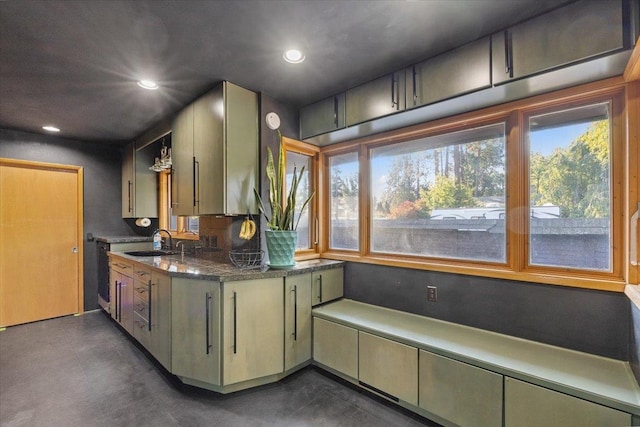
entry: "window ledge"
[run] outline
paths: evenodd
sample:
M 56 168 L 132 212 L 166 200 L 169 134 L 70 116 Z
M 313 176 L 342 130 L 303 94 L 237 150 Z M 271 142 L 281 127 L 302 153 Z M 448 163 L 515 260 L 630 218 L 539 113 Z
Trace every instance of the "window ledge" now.
M 337 252 L 325 252 L 320 255 L 323 258 L 404 268 L 432 271 L 509 280 L 561 286 L 573 287 L 615 292 L 625 292 L 625 283 L 623 279 L 619 278 L 588 277 L 583 275 L 571 274 L 562 275 L 555 272 L 546 272 L 514 271 L 505 266 L 479 264 L 469 264 L 438 262 L 421 260 L 406 259 L 398 257 L 368 256 L 358 256 L 357 254 Z M 640 289 L 638 300 L 640 305 Z

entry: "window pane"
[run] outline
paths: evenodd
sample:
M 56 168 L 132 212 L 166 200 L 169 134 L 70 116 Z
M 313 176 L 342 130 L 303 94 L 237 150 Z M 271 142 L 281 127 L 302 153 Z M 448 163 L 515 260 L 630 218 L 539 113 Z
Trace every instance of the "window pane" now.
M 358 250 L 359 246 L 359 196 L 359 172 L 358 153 L 354 152 L 335 156 L 329 157 L 330 181 L 330 212 L 329 247 L 336 249 Z
M 300 210 L 304 202 L 309 197 L 312 186 L 310 179 L 312 160 L 310 156 L 292 152 L 287 152 L 286 157 L 286 186 L 288 190 L 291 186 L 295 167 L 296 174 L 300 173 L 302 167 L 304 167 L 304 171 L 299 182 L 296 200 L 296 215 L 294 225 L 297 221 L 298 239 L 296 249 L 307 249 L 311 248 L 311 232 L 309 216 L 309 205 L 301 213 Z
M 374 252 L 501 262 L 505 262 L 505 125 L 502 123 L 488 126 L 415 140 L 373 149 L 371 153 L 372 203 L 371 247 Z
M 599 270 L 611 270 L 611 251 L 610 216 L 611 212 L 610 145 L 610 103 L 602 103 L 583 107 L 529 117 L 529 205 L 531 209 L 529 244 L 530 249 L 529 264 Z

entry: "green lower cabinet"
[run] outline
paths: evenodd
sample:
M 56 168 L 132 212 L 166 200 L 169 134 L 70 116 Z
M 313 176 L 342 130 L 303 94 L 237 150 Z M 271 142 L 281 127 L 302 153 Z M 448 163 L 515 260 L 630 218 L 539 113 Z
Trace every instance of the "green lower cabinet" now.
M 358 330 L 340 325 L 336 323 L 317 318 L 313 318 L 313 357 L 315 361 L 325 366 L 354 379 L 358 379 Z
M 223 323 L 222 334 L 222 385 L 228 385 L 282 373 L 284 369 L 284 321 L 283 278 L 278 278 L 225 282 L 222 286 L 222 319 Z
M 503 376 L 477 367 L 425 351 L 419 350 L 419 407 L 455 425 L 463 426 L 502 427 L 503 381 Z M 547 427 L 544 423 L 534 425 Z
M 171 329 L 172 325 L 171 308 L 172 301 L 171 296 L 171 277 L 167 275 L 153 272 L 151 282 L 151 304 L 149 307 L 149 316 L 151 324 L 150 333 L 150 351 L 153 355 L 167 370 L 171 371 L 171 342 L 172 338 Z
M 365 387 L 377 391 L 381 391 L 383 395 L 394 400 L 398 399 L 414 405 L 418 405 L 418 348 L 409 346 L 363 332 L 359 332 L 359 382 Z
M 179 278 L 173 277 L 171 283 L 171 372 L 175 375 L 214 385 L 219 385 L 221 377 L 220 366 L 221 341 L 220 336 L 220 282 Z
M 285 303 L 284 310 L 285 314 L 284 333 L 285 352 L 284 353 L 284 370 L 287 371 L 308 361 L 311 359 L 312 334 L 311 305 L 311 273 L 292 276 L 285 278 Z
M 313 306 L 337 299 L 342 298 L 344 294 L 344 271 L 342 267 L 338 268 L 318 271 L 311 273 L 312 287 L 312 304 Z
M 632 421 L 630 414 L 534 385 L 514 379 L 505 377 L 505 427 L 591 427 L 630 426 Z

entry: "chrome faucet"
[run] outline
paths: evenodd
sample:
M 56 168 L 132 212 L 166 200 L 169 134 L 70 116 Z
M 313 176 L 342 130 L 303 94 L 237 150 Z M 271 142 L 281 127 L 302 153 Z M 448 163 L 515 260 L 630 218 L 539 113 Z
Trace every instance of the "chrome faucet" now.
M 158 233 L 159 234 L 164 231 L 168 236 L 169 239 L 168 244 L 168 250 L 172 250 L 173 248 L 172 241 L 172 237 L 171 232 L 165 229 L 156 229 L 153 233 L 152 235 L 154 236 Z
M 176 248 L 177 250 L 179 246 L 181 250 L 181 256 L 184 256 L 185 251 L 184 248 L 184 241 L 181 240 L 176 243 Z

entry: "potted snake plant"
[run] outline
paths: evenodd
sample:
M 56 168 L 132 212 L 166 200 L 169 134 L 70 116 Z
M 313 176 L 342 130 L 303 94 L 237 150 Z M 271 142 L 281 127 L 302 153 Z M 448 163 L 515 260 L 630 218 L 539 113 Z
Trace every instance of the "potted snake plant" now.
M 314 191 L 305 199 L 297 210 L 298 201 L 297 192 L 305 170 L 304 165 L 299 171 L 294 167 L 291 183 L 285 195 L 286 165 L 286 152 L 282 140 L 282 135 L 278 128 L 279 120 L 269 119 L 270 112 L 267 116 L 267 123 L 270 128 L 277 131 L 279 147 L 278 162 L 276 167 L 272 150 L 267 147 L 267 160 L 265 172 L 269 182 L 269 208 L 268 212 L 259 193 L 254 187 L 254 192 L 258 205 L 259 210 L 266 220 L 268 228 L 265 232 L 265 236 L 270 267 L 277 268 L 289 268 L 295 265 L 294 257 L 297 240 L 297 227 L 302 214 L 314 195 Z

